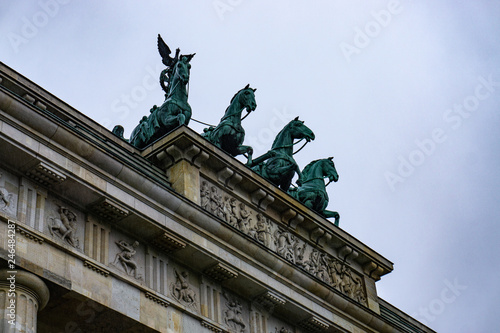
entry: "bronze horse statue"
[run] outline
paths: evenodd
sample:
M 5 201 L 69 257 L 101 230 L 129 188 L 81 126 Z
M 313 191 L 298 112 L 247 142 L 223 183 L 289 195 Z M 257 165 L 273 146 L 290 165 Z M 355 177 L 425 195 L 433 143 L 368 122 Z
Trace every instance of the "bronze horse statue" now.
M 256 109 L 255 90 L 248 85 L 236 93 L 231 100 L 229 105 L 219 123 L 216 127 L 211 126 L 211 127 L 204 129 L 202 136 L 232 156 L 247 154 L 248 161 L 247 164 L 252 163 L 252 158 L 253 150 L 251 146 L 242 145 L 245 136 L 245 132 L 241 124 L 242 119 L 241 116 L 243 110 L 246 109 L 248 114 Z
M 285 191 L 289 189 L 293 177 L 297 172 L 299 179 L 303 178 L 299 167 L 293 157 L 294 139 L 305 139 L 306 143 L 314 140 L 315 136 L 313 132 L 297 117 L 291 121 L 279 132 L 274 141 L 271 150 L 265 154 L 253 160 L 250 165 L 254 171 Z
M 129 142 L 133 145 L 139 148 L 143 148 L 171 131 L 177 127 L 183 125 L 188 125 L 192 114 L 191 108 L 187 100 L 188 98 L 187 87 L 190 75 L 190 61 L 195 54 L 185 55 L 179 55 L 180 51 L 177 48 L 175 57 L 170 57 L 171 50 L 158 34 L 158 48 L 159 52 L 162 57 L 162 62 L 168 67 L 160 74 L 160 84 L 165 92 L 165 102 L 159 107 L 154 106 L 150 111 L 151 115 L 143 117 L 139 124 L 132 132 Z
M 321 159 L 313 161 L 304 168 L 302 172 L 302 178 L 297 181 L 299 188 L 290 188 L 288 192 L 291 196 L 301 202 L 310 209 L 315 211 L 319 214 L 326 218 L 336 218 L 334 223 L 337 227 L 339 224 L 339 216 L 338 212 L 326 210 L 329 200 L 324 179 L 325 177 L 329 178 L 329 182 L 337 182 L 339 177 L 333 161 L 333 157 L 325 159 Z

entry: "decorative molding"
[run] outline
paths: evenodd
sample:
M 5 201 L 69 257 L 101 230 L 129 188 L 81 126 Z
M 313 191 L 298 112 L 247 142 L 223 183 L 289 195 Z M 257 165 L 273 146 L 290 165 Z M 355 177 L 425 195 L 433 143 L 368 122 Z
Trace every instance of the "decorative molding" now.
M 180 238 L 166 231 L 152 240 L 152 244 L 164 252 L 169 253 L 186 247 L 187 243 Z
M 184 152 L 185 152 L 185 158 L 198 168 L 202 167 L 201 166 L 209 157 L 208 153 L 204 151 L 203 151 L 198 147 L 194 145 L 191 145 L 191 146 L 187 148 Z
M 174 144 L 172 144 L 156 154 L 156 158 L 162 163 L 165 168 L 168 168 L 180 161 L 182 159 L 184 159 L 198 168 L 200 168 L 203 162 L 205 162 L 209 157 L 208 153 L 202 150 L 197 146 L 193 144 L 185 149 L 179 147 Z
M 338 252 L 339 257 L 343 259 L 345 262 L 348 258 L 352 260 L 353 260 L 358 257 L 359 253 L 353 249 L 349 246 L 347 245 L 345 245 L 339 249 Z
M 101 265 L 94 263 L 88 260 L 84 260 L 83 265 L 88 268 L 106 277 L 110 274 L 110 272 L 102 267 Z
M 286 300 L 284 298 L 277 294 L 273 292 L 269 291 L 267 291 L 256 298 L 255 301 L 264 307 L 268 309 L 273 309 L 277 306 L 282 306 L 286 304 Z
M 300 214 L 299 214 L 295 211 L 290 208 L 281 213 L 281 221 L 286 224 L 293 229 L 296 229 L 298 225 L 304 221 L 304 217 Z
M 94 203 L 90 205 L 90 209 L 97 215 L 103 219 L 108 221 L 115 222 L 120 220 L 128 216 L 130 212 L 126 208 L 107 198 L 103 197 Z
M 44 243 L 44 239 L 36 234 L 17 223 L 15 228 L 18 233 L 31 240 L 40 244 Z
M 32 105 L 35 101 L 35 98 L 28 94 L 26 94 L 23 96 L 23 100 L 24 99 L 30 103 L 32 103 Z
M 206 320 L 201 320 L 200 324 L 204 327 L 213 332 L 218 333 L 225 333 L 226 331 L 212 323 Z
M 377 264 L 373 262 L 369 262 L 363 266 L 364 272 L 377 281 L 380 280 L 380 276 L 384 271 L 384 269 Z
M 217 178 L 220 183 L 232 190 L 235 186 L 237 184 L 244 178 L 238 173 L 226 166 L 222 169 L 217 172 Z
M 330 327 L 329 323 L 315 316 L 312 316 L 302 322 L 298 325 L 305 329 L 309 332 L 321 332 L 325 331 Z
M 47 108 L 47 106 L 41 102 L 39 101 L 38 100 L 35 104 L 37 107 L 43 110 L 46 110 Z
M 217 281 L 221 282 L 228 279 L 236 278 L 239 274 L 237 272 L 226 265 L 221 263 L 217 263 L 216 265 L 212 266 L 204 271 L 205 274 L 210 277 Z
M 164 298 L 149 292 L 145 292 L 145 297 L 160 305 L 164 307 L 167 307 L 171 304 Z
M 51 167 L 42 162 L 40 162 L 34 166 L 26 171 L 26 175 L 32 179 L 48 187 L 62 182 L 66 180 L 66 176 L 62 173 Z
M 269 194 L 265 191 L 261 189 L 257 189 L 257 190 L 251 193 L 251 197 L 252 203 L 253 203 L 261 209 L 266 210 L 268 205 L 274 202 L 274 197 Z

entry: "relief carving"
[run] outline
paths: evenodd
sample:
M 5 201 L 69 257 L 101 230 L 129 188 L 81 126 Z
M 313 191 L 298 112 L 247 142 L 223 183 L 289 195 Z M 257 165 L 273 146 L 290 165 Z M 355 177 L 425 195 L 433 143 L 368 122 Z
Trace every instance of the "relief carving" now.
M 274 241 L 272 234 L 272 231 L 271 222 L 265 217 L 260 213 L 258 213 L 257 216 L 257 221 L 256 225 L 254 229 L 254 236 L 256 240 L 262 243 L 267 247 L 269 248 Z
M 363 283 L 360 277 L 355 274 L 348 268 L 346 264 L 335 259 L 331 258 L 329 266 L 330 270 L 330 274 L 332 281 L 334 287 L 350 297 L 361 303 L 366 304 L 367 301 L 363 287 Z
M 47 222 L 48 230 L 52 236 L 56 236 L 64 240 L 70 245 L 78 249 L 79 247 L 79 241 L 76 236 L 77 222 L 77 218 L 75 213 L 67 208 L 63 206 L 59 206 L 58 212 L 60 217 L 48 217 Z
M 174 267 L 174 273 L 176 278 L 175 282 L 171 284 L 171 295 L 178 301 L 187 305 L 195 310 L 197 309 L 196 293 L 190 286 L 188 281 L 189 279 L 189 275 L 187 271 L 184 271 L 180 274 Z
M 273 333 L 292 333 L 292 331 L 284 327 L 282 327 L 282 328 L 278 330 L 277 326 L 276 328 L 275 326 L 275 332 Z M 272 333 L 274 332 L 269 332 Z
M 3 211 L 8 214 L 11 215 L 14 213 L 12 212 L 14 207 L 13 202 L 13 194 L 8 192 L 5 188 L 0 188 L 0 211 Z
M 349 266 L 328 254 L 317 250 L 295 235 L 281 228 L 262 214 L 251 209 L 244 203 L 231 196 L 220 194 L 218 188 L 203 180 L 201 188 L 201 204 L 203 208 L 222 219 L 228 224 L 275 252 L 280 256 L 310 274 L 355 300 L 366 305 L 366 295 L 364 290 L 362 278 L 352 271 Z
M 200 189 L 201 205 L 202 208 L 206 210 L 209 210 L 210 196 L 210 189 L 208 184 L 206 181 L 202 181 Z
M 0 187 L 0 211 L 2 211 L 9 215 L 15 215 L 16 205 L 14 198 L 14 194 L 9 192 L 5 187 Z M 3 175 L 0 171 L 0 179 L 1 179 Z
M 226 300 L 225 304 L 227 308 L 224 312 L 224 321 L 226 325 L 230 328 L 231 332 L 241 333 L 245 332 L 246 325 L 243 318 L 242 313 L 243 309 L 241 303 L 236 299 L 228 295 L 224 291 L 223 295 Z
M 131 245 L 126 242 L 122 240 L 115 242 L 116 244 L 122 251 L 115 255 L 115 260 L 110 264 L 116 267 L 119 267 L 119 264 L 126 274 L 139 280 L 142 280 L 142 276 L 138 272 L 138 266 L 136 262 L 133 258 L 136 253 L 136 249 L 139 245 L 139 241 L 136 241 Z

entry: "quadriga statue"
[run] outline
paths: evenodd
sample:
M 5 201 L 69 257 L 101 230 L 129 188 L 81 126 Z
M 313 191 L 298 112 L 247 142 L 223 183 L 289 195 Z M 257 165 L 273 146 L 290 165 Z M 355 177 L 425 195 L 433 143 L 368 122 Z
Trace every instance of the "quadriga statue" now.
M 288 193 L 307 207 L 315 211 L 322 216 L 326 218 L 334 218 L 335 220 L 334 225 L 339 226 L 339 212 L 325 210 L 329 202 L 329 198 L 325 187 L 332 182 L 337 182 L 339 177 L 333 161 L 333 157 L 328 157 L 330 158 L 316 160 L 309 163 L 302 171 L 302 177 L 297 181 L 298 187 L 289 189 Z M 325 185 L 324 178 L 329 178 L 329 183 Z
M 212 126 L 208 128 L 204 129 L 203 137 L 232 156 L 235 156 L 243 154 L 247 156 L 248 160 L 247 164 L 252 163 L 252 157 L 253 151 L 252 147 L 248 146 L 242 144 L 245 136 L 245 131 L 241 125 L 241 122 L 250 112 L 255 110 L 257 106 L 255 99 L 255 94 L 256 89 L 250 88 L 249 84 L 234 95 L 220 122 L 216 127 Z M 244 109 L 246 109 L 247 113 L 243 118 L 240 117 Z
M 279 132 L 274 141 L 271 150 L 259 157 L 254 159 L 249 166 L 257 173 L 268 180 L 275 185 L 280 187 L 284 191 L 288 191 L 292 181 L 293 176 L 297 173 L 300 181 L 302 174 L 298 165 L 293 157 L 301 148 L 296 152 L 293 151 L 296 144 L 305 139 L 306 143 L 314 140 L 315 136 L 313 132 L 297 117 L 291 121 Z M 300 141 L 294 142 L 297 138 Z
M 142 118 L 139 124 L 132 132 L 129 142 L 133 145 L 139 148 L 143 148 L 150 144 L 179 126 L 188 124 L 191 118 L 192 112 L 188 100 L 187 86 L 189 81 L 191 67 L 190 62 L 195 54 L 184 55 L 180 55 L 180 48 L 176 49 L 175 57 L 170 57 L 171 51 L 160 35 L 158 35 L 158 48 L 163 64 L 168 67 L 160 73 L 160 84 L 165 93 L 165 102 L 159 107 L 154 106 L 150 111 L 150 115 Z

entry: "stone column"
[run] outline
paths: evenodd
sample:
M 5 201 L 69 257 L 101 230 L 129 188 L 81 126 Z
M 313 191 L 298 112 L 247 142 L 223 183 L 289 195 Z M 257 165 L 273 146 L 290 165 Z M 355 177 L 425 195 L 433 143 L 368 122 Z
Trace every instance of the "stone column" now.
M 47 286 L 40 278 L 33 274 L 25 271 L 18 271 L 14 274 L 9 273 L 7 269 L 0 269 L 0 331 L 6 333 L 37 333 L 37 314 L 39 310 L 43 309 L 49 300 L 49 291 Z

